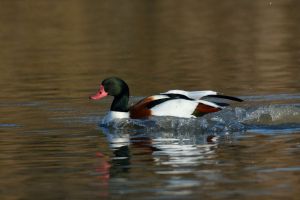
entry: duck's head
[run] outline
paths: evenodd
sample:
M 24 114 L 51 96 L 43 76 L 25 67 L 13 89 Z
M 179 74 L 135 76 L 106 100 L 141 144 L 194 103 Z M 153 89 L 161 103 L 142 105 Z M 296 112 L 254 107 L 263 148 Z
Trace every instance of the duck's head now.
M 102 81 L 102 82 L 98 91 L 95 95 L 92 95 L 88 98 L 95 100 L 101 99 L 109 95 L 111 96 L 118 97 L 125 96 L 123 95 L 129 96 L 129 89 L 127 84 L 121 79 L 117 77 L 111 77 Z

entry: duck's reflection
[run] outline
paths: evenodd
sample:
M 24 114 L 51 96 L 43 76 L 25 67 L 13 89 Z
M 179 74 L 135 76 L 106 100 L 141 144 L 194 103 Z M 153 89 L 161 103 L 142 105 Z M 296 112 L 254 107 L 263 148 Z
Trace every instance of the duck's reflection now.
M 110 178 L 124 173 L 127 173 L 134 168 L 138 166 L 148 167 L 155 166 L 169 166 L 166 171 L 162 170 L 160 171 L 156 171 L 156 173 L 176 173 L 176 170 L 185 170 L 177 167 L 182 166 L 188 166 L 190 167 L 211 162 L 216 148 L 217 147 L 214 141 L 215 137 L 211 135 L 193 133 L 163 132 L 159 132 L 143 134 L 139 133 L 132 133 L 127 130 L 112 129 L 106 128 L 102 128 L 103 133 L 105 134 L 110 145 L 113 155 L 110 160 L 111 165 L 109 169 Z
M 125 173 L 129 172 L 134 166 L 142 165 L 146 163 L 149 164 L 154 163 L 153 152 L 160 150 L 153 145 L 151 137 L 147 137 L 143 135 L 131 133 L 127 131 L 121 130 L 112 130 L 104 128 L 102 130 L 106 136 L 111 148 L 113 155 L 110 161 L 111 165 L 110 172 L 111 177 Z

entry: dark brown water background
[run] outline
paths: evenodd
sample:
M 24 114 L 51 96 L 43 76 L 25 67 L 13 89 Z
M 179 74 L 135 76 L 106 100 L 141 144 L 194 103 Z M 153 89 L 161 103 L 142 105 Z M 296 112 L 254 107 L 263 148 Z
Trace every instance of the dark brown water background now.
M 127 1 L 68 1 L 32 0 L 16 1 L 0 0 L 0 200 L 25 199 L 258 199 L 300 199 L 300 0 L 263 0 L 145 1 L 141 0 Z M 173 89 L 196 90 L 208 89 L 242 97 L 247 101 L 221 113 L 207 117 L 196 122 L 178 121 L 159 122 L 154 128 L 117 128 L 109 130 L 99 126 L 102 117 L 109 108 L 111 98 L 97 102 L 90 102 L 87 97 L 96 91 L 101 80 L 110 76 L 121 76 L 129 85 L 133 99 Z M 206 142 L 206 135 L 217 135 L 221 138 L 216 142 Z M 113 144 L 114 139 L 130 137 L 129 142 Z

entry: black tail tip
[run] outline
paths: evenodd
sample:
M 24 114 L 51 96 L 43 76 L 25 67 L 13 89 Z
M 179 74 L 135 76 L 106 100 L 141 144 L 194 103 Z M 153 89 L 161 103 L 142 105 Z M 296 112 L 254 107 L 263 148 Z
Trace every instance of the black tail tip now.
M 226 99 L 239 102 L 243 102 L 245 100 L 236 97 L 219 94 L 215 94 L 217 95 L 209 95 L 205 97 L 219 98 Z

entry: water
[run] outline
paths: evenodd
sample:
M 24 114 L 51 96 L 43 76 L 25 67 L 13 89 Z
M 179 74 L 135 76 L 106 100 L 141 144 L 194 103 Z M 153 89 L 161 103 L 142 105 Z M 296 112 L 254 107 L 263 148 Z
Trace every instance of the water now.
M 1 89 L 0 110 L 0 199 L 206 199 L 299 199 L 299 183 L 300 165 L 299 153 L 300 147 L 300 82 L 299 1 L 260 1 L 156 1 L 109 2 L 91 1 L 62 2 L 50 1 L 0 1 L 0 85 Z M 129 83 L 133 102 L 148 95 L 173 89 L 198 90 L 210 89 L 243 98 L 246 102 L 236 103 L 223 111 L 193 120 L 166 118 L 153 118 L 147 121 L 133 120 L 123 121 L 107 126 L 99 124 L 111 104 L 111 97 L 98 102 L 90 102 L 87 97 L 96 91 L 99 83 L 102 79 L 113 75 L 121 77 Z

